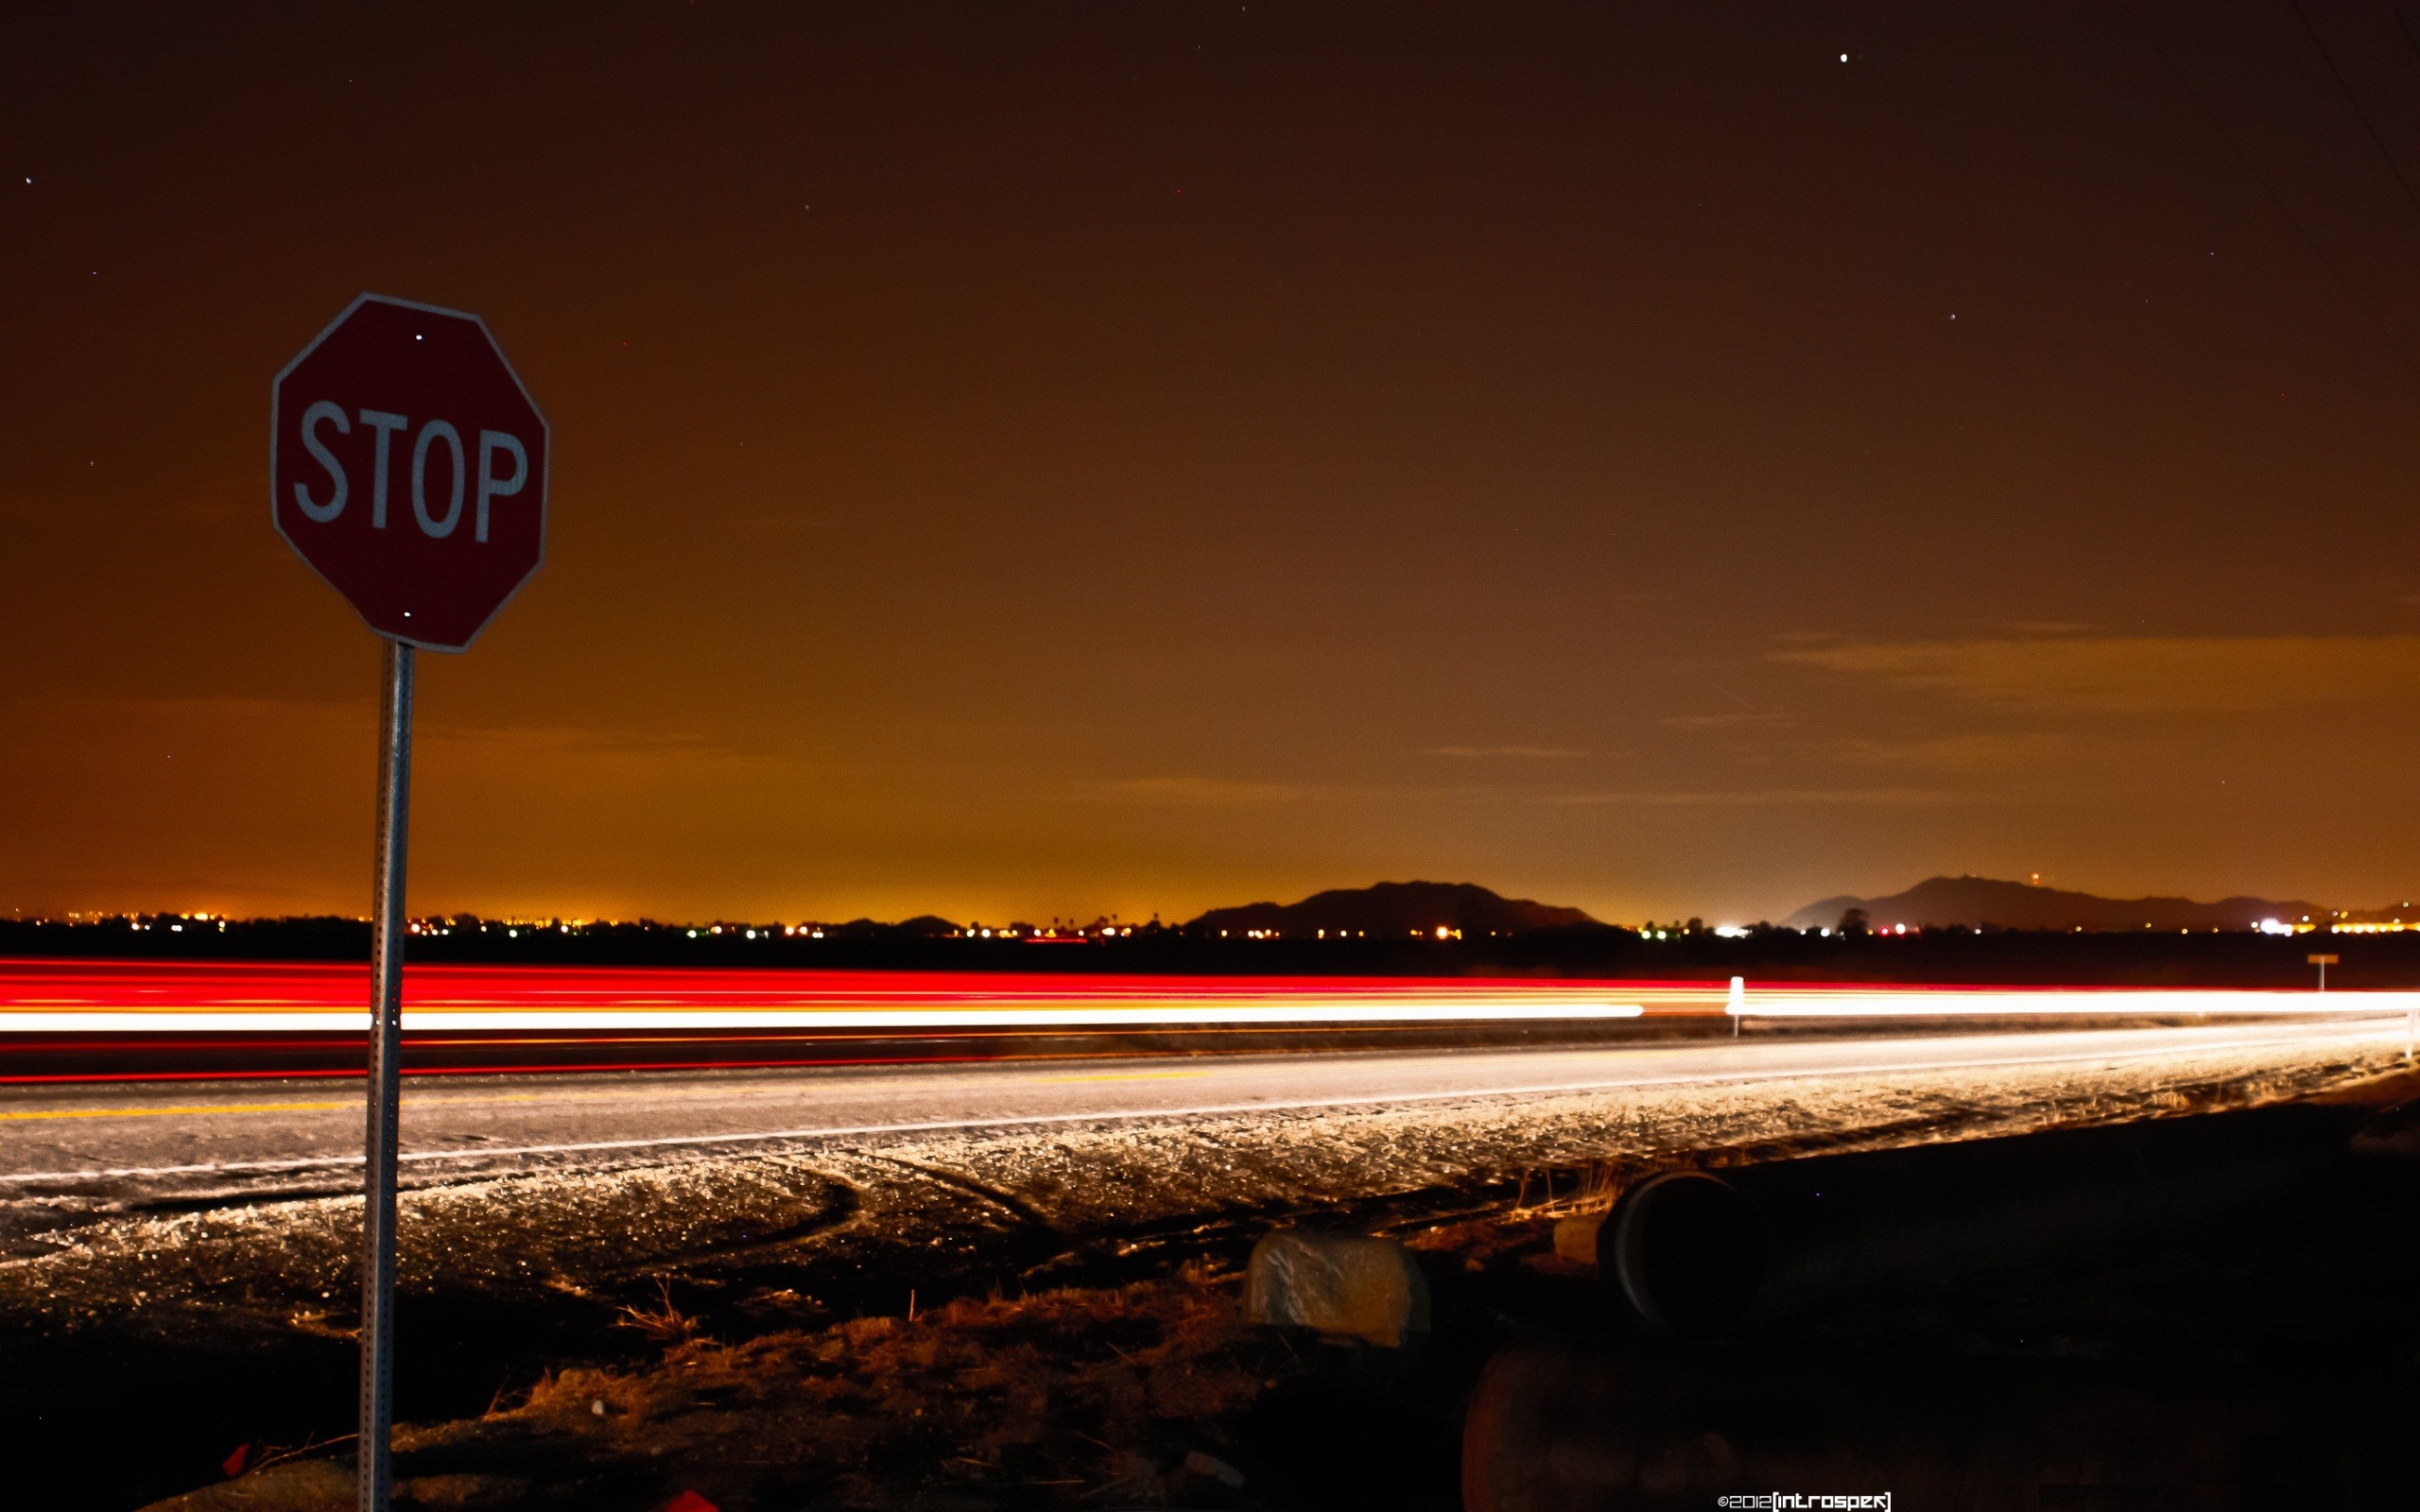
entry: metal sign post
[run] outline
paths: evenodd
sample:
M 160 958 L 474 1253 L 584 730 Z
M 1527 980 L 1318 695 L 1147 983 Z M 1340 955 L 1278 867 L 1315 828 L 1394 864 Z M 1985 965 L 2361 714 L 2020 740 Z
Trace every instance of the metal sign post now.
M 385 1512 L 391 1503 L 391 1442 L 400 1092 L 401 1007 L 415 652 L 411 645 L 385 639 L 372 914 L 372 1010 L 370 1035 L 358 1425 L 358 1505 L 362 1512 Z
M 389 1512 L 392 1489 L 391 1441 L 397 1254 L 401 1005 L 415 648 L 462 652 L 543 562 L 550 453 L 548 425 L 476 316 L 415 302 L 363 294 L 280 372 L 272 387 L 271 524 L 304 561 L 346 598 L 384 644 L 369 1045 L 359 1394 L 358 1491 L 360 1512 Z
M 2311 954 L 2307 956 L 2307 964 L 2318 966 L 2318 991 L 2324 993 L 2325 989 L 2325 971 L 2327 966 L 2340 963 L 2340 955 L 2333 954 Z

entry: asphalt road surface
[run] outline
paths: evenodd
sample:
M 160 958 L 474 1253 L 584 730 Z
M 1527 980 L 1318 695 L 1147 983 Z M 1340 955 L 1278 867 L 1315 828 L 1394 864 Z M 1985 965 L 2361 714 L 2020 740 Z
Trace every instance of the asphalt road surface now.
M 708 1069 L 643 1073 L 568 1073 L 424 1078 L 406 1085 L 403 1109 L 404 1179 L 412 1186 L 537 1166 L 576 1169 L 675 1160 L 694 1154 L 764 1152 L 955 1130 L 1221 1117 L 1242 1112 L 1509 1101 L 1556 1092 L 1809 1077 L 1876 1081 L 1925 1071 L 1990 1066 L 2096 1064 L 2273 1048 L 2281 1055 L 2402 1041 L 2407 1006 L 2338 994 L 2330 1012 L 2290 1019 L 2272 1015 L 2209 1022 L 1979 1030 L 1957 1034 L 1874 1031 L 1808 1038 L 1756 1031 L 1740 1038 L 1588 1046 L 1002 1062 L 976 1065 Z M 364 1115 L 359 1084 L 284 1079 L 48 1084 L 0 1089 L 0 1204 L 201 1200 L 349 1190 L 357 1182 Z

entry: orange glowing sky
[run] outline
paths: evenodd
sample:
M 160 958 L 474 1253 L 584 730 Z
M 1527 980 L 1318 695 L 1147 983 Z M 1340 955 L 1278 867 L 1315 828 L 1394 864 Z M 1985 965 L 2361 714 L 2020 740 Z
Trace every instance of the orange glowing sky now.
M 2284 7 L 1927 6 L 645 8 L 489 11 L 16 8 L 0 20 L 0 909 L 365 910 L 377 658 L 370 635 L 270 533 L 264 498 L 269 377 L 364 288 L 482 313 L 554 424 L 548 567 L 466 658 L 424 657 L 412 908 L 666 918 L 1166 914 L 1388 877 L 1462 878 L 1619 918 L 1774 918 L 1818 896 L 1970 870 L 2112 892 L 2262 893 L 2361 904 L 2410 895 L 2420 813 L 2409 768 L 2420 720 L 2420 56 L 2383 6 L 2308 6 L 2322 51 Z

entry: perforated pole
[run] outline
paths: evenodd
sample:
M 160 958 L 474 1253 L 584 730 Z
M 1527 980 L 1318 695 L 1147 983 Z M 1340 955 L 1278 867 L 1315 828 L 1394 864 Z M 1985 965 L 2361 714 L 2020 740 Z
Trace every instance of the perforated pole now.
M 369 1060 L 357 1461 L 359 1512 L 389 1512 L 391 1497 L 390 1441 L 394 1337 L 401 983 L 404 931 L 415 649 L 395 640 L 385 641 L 373 897 L 372 990 Z

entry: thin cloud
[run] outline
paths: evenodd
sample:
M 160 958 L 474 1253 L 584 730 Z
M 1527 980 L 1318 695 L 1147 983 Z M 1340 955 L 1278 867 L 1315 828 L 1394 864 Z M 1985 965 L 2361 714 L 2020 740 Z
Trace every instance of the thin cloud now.
M 1711 730 L 1735 728 L 1746 726 L 1770 726 L 1790 723 L 1789 716 L 1775 712 L 1751 711 L 1733 711 L 1708 714 L 1669 715 L 1660 717 L 1657 722 L 1667 728 L 1678 730 Z
M 2381 702 L 2420 696 L 2420 634 L 2367 637 L 2114 637 L 1867 643 L 1772 652 L 1771 661 L 2011 711 L 2055 713 L 2248 713 L 2338 703 Z
M 1521 746 L 1449 746 L 1426 749 L 1425 755 L 1452 758 L 1497 758 L 1559 760 L 1579 758 L 1587 755 L 1585 751 L 1570 747 Z
M 2108 742 L 2087 742 L 2061 732 L 2021 731 L 2006 733 L 1967 733 L 1898 740 L 1842 737 L 1828 744 L 1824 752 L 1834 761 L 1852 765 L 1959 774 L 2001 775 L 2071 765 L 2086 755 L 2107 758 L 2112 752 Z
M 1085 794 L 1116 801 L 1197 807 L 1225 807 L 1256 806 L 1291 802 L 1321 796 L 1330 791 L 1294 784 L 1186 776 L 1121 779 L 1084 784 Z
M 1629 806 L 1643 807 L 1929 806 L 1973 801 L 1977 795 L 1917 787 L 1883 787 L 1876 788 L 1787 788 L 1727 790 L 1630 790 L 1559 794 L 1544 801 L 1577 806 L 1600 807 Z
M 2063 621 L 1991 620 L 1979 620 L 1973 623 L 2012 635 L 2025 637 L 2063 637 L 2087 634 L 2100 627 L 2089 622 Z

